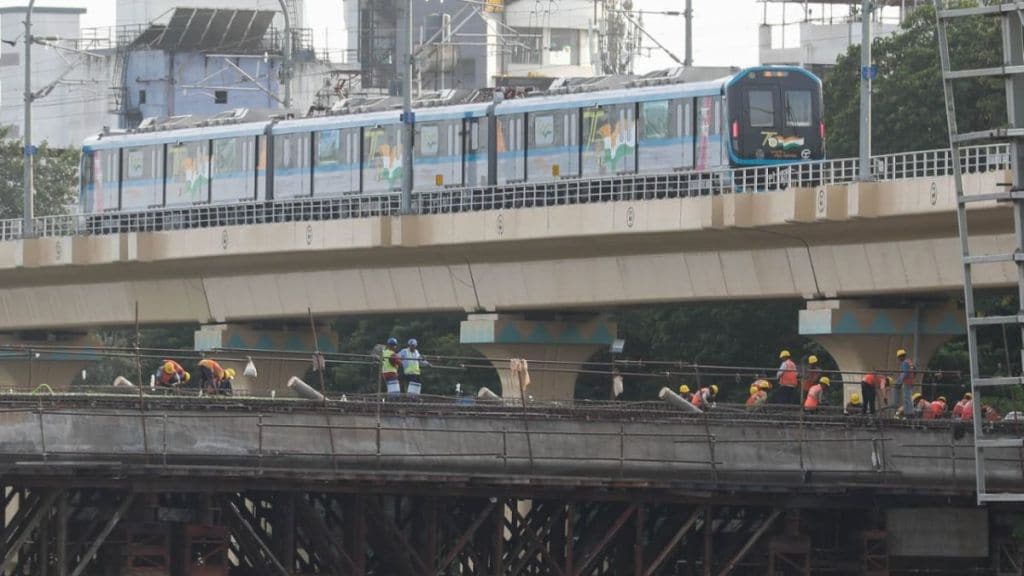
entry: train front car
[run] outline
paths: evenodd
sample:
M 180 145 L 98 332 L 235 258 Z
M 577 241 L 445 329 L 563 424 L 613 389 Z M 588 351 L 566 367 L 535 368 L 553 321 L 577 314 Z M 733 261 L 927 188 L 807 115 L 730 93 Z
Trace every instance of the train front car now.
M 729 151 L 731 163 L 736 167 L 772 165 L 824 159 L 825 150 L 825 129 L 823 119 L 822 85 L 820 79 L 804 69 L 796 67 L 761 67 L 742 70 L 726 84 L 730 137 Z

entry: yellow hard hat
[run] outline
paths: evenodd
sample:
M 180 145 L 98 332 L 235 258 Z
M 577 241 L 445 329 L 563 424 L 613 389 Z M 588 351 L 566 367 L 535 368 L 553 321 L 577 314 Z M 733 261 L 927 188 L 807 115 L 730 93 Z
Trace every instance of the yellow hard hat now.
M 947 401 L 946 397 L 944 396 L 939 396 L 937 399 L 937 401 L 939 401 L 943 403 L 946 403 Z
M 163 365 L 163 369 L 166 374 L 172 374 L 176 371 L 172 362 L 168 361 Z
M 765 380 L 760 380 L 759 387 L 764 390 L 770 390 L 772 385 L 769 381 Z
M 236 372 L 233 368 L 229 368 L 225 370 L 225 374 L 226 378 L 231 379 L 235 378 Z
M 184 377 L 183 379 L 185 383 L 189 382 L 190 380 L 190 373 L 186 371 L 184 373 Z
M 818 358 L 814 355 L 810 355 L 807 360 L 808 364 L 815 364 L 818 362 Z
M 850 395 L 850 400 L 851 404 L 858 405 L 861 403 L 861 398 L 859 394 L 855 393 Z
M 788 350 L 782 350 L 779 355 L 779 358 L 782 359 L 786 358 L 790 358 L 791 354 Z
M 916 401 L 922 397 L 922 394 L 920 393 L 914 393 L 912 396 L 912 401 Z
M 757 393 L 759 391 L 759 387 L 756 385 L 751 385 L 749 389 L 749 393 L 752 395 Z
M 819 383 L 823 385 L 828 386 L 830 385 L 830 378 L 826 376 L 822 376 L 819 380 Z
M 679 392 L 683 394 L 686 394 L 690 392 L 689 386 L 684 384 L 679 387 Z
M 717 395 L 719 391 L 719 387 L 717 385 L 713 385 L 709 388 L 711 388 L 712 393 Z
M 897 358 L 907 355 L 906 350 L 902 349 L 898 349 L 896 353 Z
M 973 398 L 973 396 L 971 392 L 967 392 L 966 394 L 965 392 L 964 398 L 969 400 Z

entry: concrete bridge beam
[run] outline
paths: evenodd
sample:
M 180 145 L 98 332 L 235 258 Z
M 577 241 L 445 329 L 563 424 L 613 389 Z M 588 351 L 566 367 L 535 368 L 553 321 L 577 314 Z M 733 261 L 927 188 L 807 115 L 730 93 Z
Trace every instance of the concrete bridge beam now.
M 257 328 L 240 324 L 218 324 L 202 326 L 195 333 L 195 350 L 206 353 L 226 368 L 234 368 L 237 374 L 234 385 L 237 394 L 267 396 L 273 391 L 278 395 L 294 395 L 285 383 L 293 376 L 303 377 L 312 365 L 312 352 L 318 343 L 321 353 L 338 353 L 338 336 L 328 325 L 318 327 L 316 344 L 309 328 Z M 258 378 L 251 378 L 244 375 L 248 356 L 252 356 L 258 372 Z
M 880 371 L 893 376 L 898 372 L 899 363 L 895 355 L 896 349 L 906 349 L 918 368 L 925 368 L 937 350 L 951 338 L 965 333 L 964 313 L 952 303 L 922 305 L 918 308 L 873 308 L 865 301 L 851 300 L 808 301 L 807 308 L 799 312 L 799 333 L 812 339 L 827 349 L 844 375 L 844 406 L 852 393 L 859 393 L 861 380 L 865 372 Z M 921 377 L 917 377 L 917 382 L 919 390 Z
M 95 349 L 101 344 L 94 335 L 76 333 L 48 333 L 39 335 L 0 335 L 0 386 L 0 390 L 32 390 L 44 383 L 55 391 L 67 391 L 81 372 L 101 358 Z M 55 346 L 64 349 L 54 350 Z
M 583 364 L 596 352 L 611 345 L 617 336 L 617 325 L 603 316 L 582 320 L 564 320 L 542 321 L 527 320 L 519 315 L 497 314 L 473 314 L 460 325 L 460 342 L 474 347 L 490 360 L 498 372 L 502 385 L 501 396 L 508 398 L 521 398 L 519 385 L 510 368 L 510 358 L 524 358 L 530 363 L 530 384 L 527 393 L 537 400 L 565 400 L 574 398 L 576 381 Z

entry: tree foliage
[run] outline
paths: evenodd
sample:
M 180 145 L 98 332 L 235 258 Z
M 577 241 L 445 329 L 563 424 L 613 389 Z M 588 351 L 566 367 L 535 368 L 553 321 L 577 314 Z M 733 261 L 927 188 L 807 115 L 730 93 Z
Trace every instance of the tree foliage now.
M 876 39 L 872 45 L 872 55 L 879 74 L 873 84 L 872 109 L 872 154 L 881 154 L 948 147 L 948 134 L 934 11 L 931 6 L 923 6 L 911 12 L 899 31 L 887 37 Z M 829 128 L 828 150 L 830 157 L 853 157 L 858 153 L 861 46 L 852 46 L 826 75 L 824 86 L 826 124 Z M 998 27 L 999 20 L 994 18 L 964 19 L 950 26 L 951 63 L 954 70 L 997 66 L 1001 60 L 1001 38 Z M 964 132 L 1006 125 L 1005 96 L 1000 79 L 985 79 L 974 81 L 957 81 L 958 130 Z
M 65 149 L 51 148 L 45 141 L 38 149 L 35 158 L 35 190 L 34 213 L 38 216 L 54 215 L 67 213 L 76 201 L 78 185 L 80 152 L 75 149 Z M 2 127 L 0 131 L 0 219 L 20 218 L 23 214 L 24 160 L 21 140 L 8 139 L 10 127 Z

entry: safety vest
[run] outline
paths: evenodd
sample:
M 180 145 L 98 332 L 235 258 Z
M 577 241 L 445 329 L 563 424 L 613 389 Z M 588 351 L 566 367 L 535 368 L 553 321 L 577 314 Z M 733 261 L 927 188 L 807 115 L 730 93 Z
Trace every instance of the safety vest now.
M 419 360 L 422 357 L 418 350 L 405 349 L 400 356 L 402 360 L 403 367 L 405 375 L 421 375 L 421 368 Z
M 701 388 L 695 393 L 693 393 L 692 397 L 689 402 L 695 407 L 700 408 L 703 402 L 704 398 L 704 393 L 705 388 Z
M 751 407 L 749 406 L 753 406 L 757 403 L 758 397 L 758 393 L 755 393 L 750 395 L 746 402 L 746 406 Z
M 973 400 L 967 400 L 964 404 L 960 415 L 960 419 L 964 421 L 969 421 L 973 420 Z
M 381 374 L 397 374 L 397 369 L 392 360 L 396 352 L 388 348 L 385 348 L 382 354 Z
M 215 378 L 219 380 L 224 377 L 224 371 L 220 364 L 214 360 L 210 359 L 204 359 L 199 362 L 199 366 L 205 367 L 211 370 Z
M 966 407 L 970 401 L 966 399 L 962 399 L 955 405 L 953 409 L 952 414 L 954 418 L 962 418 L 963 413 Z
M 798 377 L 795 364 L 791 359 L 787 359 L 783 363 L 780 369 L 783 371 L 780 377 L 780 386 L 796 387 L 798 384 Z
M 937 419 L 944 415 L 945 411 L 945 405 L 940 401 L 937 400 L 930 403 L 928 411 L 927 409 L 925 419 Z
M 819 407 L 820 399 L 823 389 L 822 384 L 815 384 L 810 390 L 804 402 L 804 409 L 809 410 L 815 410 Z
M 159 381 L 163 384 L 167 384 L 176 379 L 184 381 L 184 370 L 180 364 L 173 360 L 165 359 L 161 363 L 159 369 Z M 173 372 L 169 374 L 164 370 L 164 366 L 169 363 L 172 365 Z
M 881 383 L 882 377 L 877 374 L 871 373 L 864 375 L 862 383 L 870 387 L 874 388 L 878 388 Z

